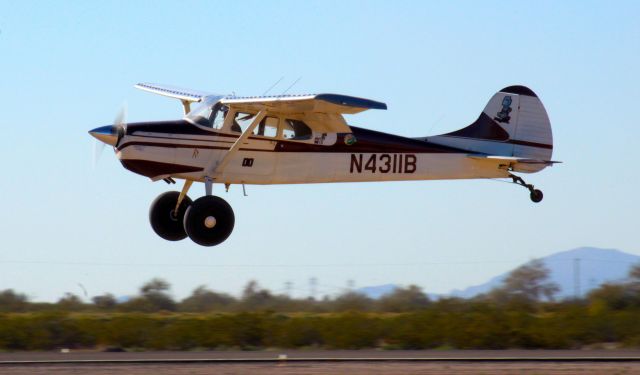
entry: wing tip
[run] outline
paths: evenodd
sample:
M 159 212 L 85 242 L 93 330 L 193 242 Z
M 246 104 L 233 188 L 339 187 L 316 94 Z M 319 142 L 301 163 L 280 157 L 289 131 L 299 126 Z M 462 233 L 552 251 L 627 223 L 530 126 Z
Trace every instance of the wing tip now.
M 363 98 L 351 96 L 336 94 L 328 94 L 320 94 L 316 95 L 316 99 L 325 101 L 330 103 L 349 107 L 353 107 L 367 109 L 374 109 L 387 110 L 387 104 L 385 103 Z
M 172 86 L 152 83 L 141 82 L 134 85 L 134 88 L 149 92 L 182 100 L 192 101 L 197 102 L 203 100 L 201 99 L 207 95 L 201 92 L 190 92 L 190 90 Z

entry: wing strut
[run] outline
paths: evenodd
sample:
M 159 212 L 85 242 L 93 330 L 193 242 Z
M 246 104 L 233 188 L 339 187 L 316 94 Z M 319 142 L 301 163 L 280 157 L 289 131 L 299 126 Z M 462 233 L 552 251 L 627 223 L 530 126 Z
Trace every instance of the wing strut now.
M 226 166 L 244 142 L 249 136 L 266 115 L 266 110 L 263 109 L 258 112 L 256 116 L 250 125 L 243 132 L 227 152 L 219 163 L 216 164 L 213 159 L 205 169 L 205 176 L 209 176 L 221 174 L 223 173 Z
M 183 106 L 185 116 L 191 111 L 190 107 L 190 103 L 192 102 L 185 100 L 181 100 L 181 102 Z

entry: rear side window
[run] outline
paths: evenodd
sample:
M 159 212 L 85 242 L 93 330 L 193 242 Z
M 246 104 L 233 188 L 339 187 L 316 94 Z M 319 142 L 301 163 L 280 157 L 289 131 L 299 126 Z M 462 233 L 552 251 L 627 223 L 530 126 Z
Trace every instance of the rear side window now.
M 303 121 L 291 119 L 285 119 L 284 123 L 283 132 L 283 138 L 293 140 L 307 140 L 311 138 L 312 132 L 310 128 Z
M 278 124 L 278 118 L 274 117 L 266 116 L 262 120 L 257 127 L 253 130 L 253 135 L 255 135 L 275 138 L 277 136 Z

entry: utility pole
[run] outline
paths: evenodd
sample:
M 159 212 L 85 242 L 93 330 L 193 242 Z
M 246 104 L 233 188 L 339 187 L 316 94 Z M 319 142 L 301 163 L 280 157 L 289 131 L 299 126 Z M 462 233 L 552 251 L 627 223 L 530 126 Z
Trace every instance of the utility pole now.
M 351 292 L 355 289 L 355 281 L 353 279 L 349 279 L 347 282 L 347 289 L 350 293 Z
M 317 285 L 317 278 L 315 277 L 311 277 L 309 280 L 310 297 L 314 299 L 315 300 L 316 299 Z
M 579 258 L 574 258 L 573 261 L 574 286 L 574 298 L 578 300 L 581 296 L 581 288 L 580 267 L 580 263 L 581 259 Z
M 292 287 L 293 289 L 293 283 L 290 281 L 286 281 L 284 287 L 285 285 L 285 292 L 288 297 L 291 297 Z

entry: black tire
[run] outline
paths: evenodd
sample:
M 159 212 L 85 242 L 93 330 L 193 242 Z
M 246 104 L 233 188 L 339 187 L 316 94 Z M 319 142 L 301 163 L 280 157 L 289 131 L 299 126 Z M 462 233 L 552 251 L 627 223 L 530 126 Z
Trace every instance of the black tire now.
M 191 240 L 200 245 L 205 246 L 215 246 L 225 241 L 234 229 L 235 219 L 234 213 L 230 205 L 222 198 L 215 196 L 204 196 L 194 201 L 188 209 L 184 217 L 184 227 L 187 234 Z M 215 217 L 215 224 L 211 227 L 207 226 L 207 217 Z
M 162 238 L 169 241 L 178 241 L 187 237 L 183 224 L 183 219 L 188 207 L 192 202 L 188 196 L 185 196 L 178 210 L 177 214 L 173 213 L 180 193 L 175 191 L 170 191 L 160 195 L 152 202 L 149 213 L 149 218 L 152 229 Z
M 542 201 L 543 199 L 543 195 L 542 191 L 538 190 L 539 189 L 534 189 L 530 194 L 530 198 L 533 202 L 538 203 Z

